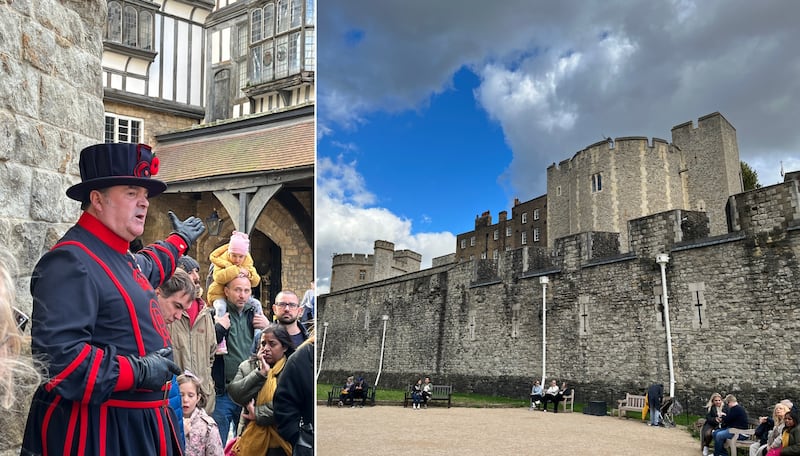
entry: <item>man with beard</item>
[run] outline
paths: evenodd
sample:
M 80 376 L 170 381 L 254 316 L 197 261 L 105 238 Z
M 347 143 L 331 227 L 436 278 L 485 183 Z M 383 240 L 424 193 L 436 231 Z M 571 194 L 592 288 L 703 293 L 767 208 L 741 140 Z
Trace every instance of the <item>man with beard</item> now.
M 305 326 L 300 323 L 300 318 L 303 314 L 304 308 L 300 306 L 298 297 L 293 291 L 285 290 L 278 293 L 273 304 L 273 310 L 276 321 L 286 329 L 296 347 L 298 347 L 309 337 Z

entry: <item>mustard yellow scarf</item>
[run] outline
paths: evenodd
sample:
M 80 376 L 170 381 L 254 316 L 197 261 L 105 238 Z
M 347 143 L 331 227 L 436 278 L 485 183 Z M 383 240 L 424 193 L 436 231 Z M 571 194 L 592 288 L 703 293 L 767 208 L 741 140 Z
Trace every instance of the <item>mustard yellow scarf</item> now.
M 243 456 L 256 455 L 265 455 L 269 448 L 281 447 L 287 456 L 291 456 L 292 452 L 292 446 L 281 437 L 278 433 L 275 425 L 264 426 L 258 425 L 255 421 L 251 421 L 247 426 L 232 448 L 234 454 Z M 256 406 L 267 404 L 273 400 L 274 394 L 277 387 L 277 378 L 284 367 L 286 360 L 285 356 L 268 371 L 266 382 L 257 395 L 255 402 Z

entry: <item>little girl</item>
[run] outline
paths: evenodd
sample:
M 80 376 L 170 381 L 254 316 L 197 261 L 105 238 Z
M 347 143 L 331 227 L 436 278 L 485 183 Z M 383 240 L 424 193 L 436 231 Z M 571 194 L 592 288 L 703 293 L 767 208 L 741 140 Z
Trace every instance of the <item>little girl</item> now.
M 184 421 L 185 446 L 185 456 L 224 455 L 219 431 L 216 422 L 204 410 L 206 399 L 201 390 L 201 381 L 193 374 L 188 371 L 177 377 L 181 398 L 181 402 Z
M 213 280 L 208 286 L 207 302 L 214 306 L 216 319 L 224 316 L 227 312 L 227 305 L 225 300 L 224 285 L 237 277 L 247 277 L 250 281 L 252 287 L 256 287 L 260 282 L 260 277 L 253 264 L 253 259 L 249 252 L 250 242 L 246 233 L 234 231 L 228 244 L 223 245 L 214 250 L 209 257 L 213 267 L 212 275 Z M 216 354 L 227 354 L 226 340 L 224 338 L 217 347 Z M 261 306 L 256 306 L 256 313 L 263 314 Z

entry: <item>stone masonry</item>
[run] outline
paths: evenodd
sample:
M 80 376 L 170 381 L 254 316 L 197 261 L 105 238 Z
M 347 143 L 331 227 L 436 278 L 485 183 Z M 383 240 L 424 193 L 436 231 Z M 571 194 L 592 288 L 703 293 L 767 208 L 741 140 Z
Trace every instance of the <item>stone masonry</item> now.
M 0 186 L 0 237 L 7 252 L 17 260 L 18 279 L 17 286 L 18 305 L 25 311 L 31 310 L 31 298 L 28 289 L 30 274 L 36 262 L 78 218 L 80 204 L 66 198 L 65 189 L 79 180 L 78 161 L 80 149 L 103 140 L 104 122 L 103 91 L 101 81 L 102 30 L 105 24 L 106 2 L 101 0 L 76 1 L 28 0 L 24 1 L 0 1 Z
M 666 269 L 677 398 L 696 414 L 712 392 L 735 393 L 753 416 L 762 415 L 780 398 L 800 398 L 800 385 L 796 374 L 800 356 L 795 345 L 783 339 L 800 329 L 800 181 L 788 182 L 732 196 L 727 204 L 736 217 L 736 231 L 711 237 L 707 213 L 677 209 L 629 221 L 630 252 L 620 252 L 618 232 L 580 233 L 557 239 L 553 252 L 522 248 L 507 252 L 497 261 L 486 260 L 442 265 L 380 282 L 320 296 L 318 319 L 328 324 L 320 382 L 338 383 L 348 375 L 362 374 L 374 382 L 379 364 L 382 333 L 382 315 L 388 315 L 381 386 L 402 387 L 421 375 L 430 375 L 435 383 L 452 384 L 457 392 L 498 393 L 527 397 L 531 381 L 542 376 L 542 286 L 537 278 L 547 274 L 547 377 L 566 381 L 575 387 L 578 401 L 603 400 L 612 405 L 627 392 L 640 393 L 652 382 L 661 382 L 670 389 L 660 270 L 654 255 L 663 252 L 671 257 Z

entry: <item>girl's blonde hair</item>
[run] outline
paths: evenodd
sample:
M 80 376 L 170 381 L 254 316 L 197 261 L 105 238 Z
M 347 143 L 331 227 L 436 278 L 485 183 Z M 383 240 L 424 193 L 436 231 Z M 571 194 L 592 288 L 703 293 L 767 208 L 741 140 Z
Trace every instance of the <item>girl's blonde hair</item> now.
M 14 306 L 16 297 L 14 276 L 15 262 L 5 254 L 0 254 L 0 407 L 2 430 L 0 434 L 0 449 L 21 445 L 23 429 L 31 395 L 42 379 L 30 355 L 30 338 L 24 336 L 19 328 L 19 323 L 15 315 Z
M 197 407 L 201 408 L 205 407 L 207 399 L 205 393 L 202 391 L 201 382 L 199 378 L 189 371 L 187 370 L 181 375 L 177 376 L 177 382 L 179 386 L 186 383 L 190 383 L 194 384 L 197 393 L 199 398 L 198 400 Z
M 714 392 L 710 397 L 706 406 L 708 412 L 709 412 L 714 405 L 713 402 L 715 398 L 720 398 L 722 401 L 722 397 L 720 393 L 719 393 Z

